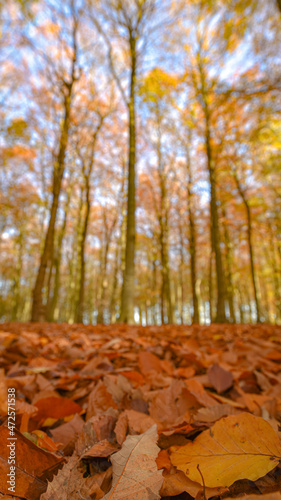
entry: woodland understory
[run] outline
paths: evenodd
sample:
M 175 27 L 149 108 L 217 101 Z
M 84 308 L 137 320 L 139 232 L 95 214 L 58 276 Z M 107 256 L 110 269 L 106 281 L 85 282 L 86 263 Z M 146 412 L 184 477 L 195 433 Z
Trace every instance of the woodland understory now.
M 0 499 L 53 500 L 143 499 L 190 500 L 219 499 L 243 497 L 249 500 L 281 500 L 281 458 L 281 327 L 265 325 L 238 325 L 131 327 L 125 325 L 93 326 L 41 323 L 7 323 L 0 326 L 1 351 L 0 394 L 1 425 L 0 430 Z M 16 494 L 12 497 L 7 488 L 7 474 L 9 470 L 7 440 L 9 430 L 7 412 L 7 388 L 15 389 L 16 409 Z

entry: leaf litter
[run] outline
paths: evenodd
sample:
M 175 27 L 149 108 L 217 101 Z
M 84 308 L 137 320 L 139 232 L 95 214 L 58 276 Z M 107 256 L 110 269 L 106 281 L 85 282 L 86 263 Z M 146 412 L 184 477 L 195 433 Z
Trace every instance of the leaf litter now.
M 124 325 L 96 326 L 39 323 L 29 324 L 12 323 L 0 325 L 0 446 L 0 499 L 52 500 L 85 499 L 89 500 L 172 499 L 236 498 L 246 494 L 250 500 L 263 496 L 264 500 L 280 500 L 281 478 L 280 460 L 281 456 L 280 432 L 281 418 L 281 328 L 267 325 L 239 325 L 128 327 Z M 16 389 L 16 489 L 12 496 L 8 489 L 7 476 L 9 469 L 7 446 L 7 390 L 10 386 Z

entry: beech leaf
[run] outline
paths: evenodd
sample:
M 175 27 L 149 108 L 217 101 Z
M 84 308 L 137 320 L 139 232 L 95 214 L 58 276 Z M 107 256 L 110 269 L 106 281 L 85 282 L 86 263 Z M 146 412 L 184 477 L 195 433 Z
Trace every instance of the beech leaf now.
M 229 486 L 239 479 L 246 479 L 254 481 L 268 473 L 276 467 L 281 457 L 281 444 L 278 436 L 268 422 L 261 418 L 245 413 L 224 418 L 220 420 L 210 429 L 203 432 L 192 442 L 171 452 L 171 463 L 182 471 L 192 480 L 202 484 L 202 475 L 207 487 Z
M 14 438 L 11 440 L 10 430 L 5 426 L 0 426 L 0 492 L 8 494 L 10 485 L 7 481 L 11 472 L 11 464 L 15 467 L 16 478 L 15 491 L 15 496 L 23 498 L 38 500 L 41 494 L 45 491 L 47 484 L 45 476 L 50 480 L 53 476 L 63 465 L 63 459 L 57 457 L 53 454 L 41 449 L 14 428 Z M 9 463 L 10 459 L 10 452 L 15 448 L 15 463 Z M 13 442 L 15 444 L 13 449 Z
M 218 393 L 221 393 L 225 391 L 231 387 L 233 383 L 233 377 L 232 373 L 226 370 L 219 365 L 215 364 L 209 368 L 207 372 L 208 378 L 211 385 L 215 388 Z
M 113 480 L 111 489 L 104 498 L 104 500 L 128 500 L 133 498 L 135 500 L 156 500 L 160 498 L 159 492 L 163 481 L 162 470 L 157 470 L 156 458 L 159 452 L 159 448 L 156 443 L 158 438 L 157 430 L 157 426 L 154 425 L 144 433 L 140 435 L 129 435 L 123 444 L 122 449 L 111 457 L 111 461 L 113 465 Z

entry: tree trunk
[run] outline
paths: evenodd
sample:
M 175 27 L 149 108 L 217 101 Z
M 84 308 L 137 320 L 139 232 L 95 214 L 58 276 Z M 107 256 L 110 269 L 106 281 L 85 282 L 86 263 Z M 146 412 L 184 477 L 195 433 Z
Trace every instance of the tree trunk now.
M 166 175 L 164 171 L 162 155 L 162 145 L 161 122 L 160 110 L 158 104 L 156 104 L 157 134 L 158 132 L 157 145 L 158 169 L 158 173 L 160 193 L 160 210 L 155 202 L 155 207 L 157 214 L 159 225 L 159 241 L 162 273 L 161 296 L 161 317 L 162 325 L 165 321 L 165 312 L 166 312 L 169 325 L 173 323 L 173 310 L 171 296 L 170 271 L 169 266 L 169 259 L 168 238 L 169 234 L 168 221 L 168 202 L 166 182 Z
M 21 230 L 19 234 L 17 244 L 18 242 L 18 253 L 17 258 L 16 269 L 13 294 L 14 296 L 14 303 L 12 313 L 12 321 L 16 321 L 18 318 L 18 314 L 20 303 L 20 286 L 22 270 L 23 247 L 23 234 Z
M 236 321 L 235 317 L 234 304 L 233 280 L 232 275 L 233 262 L 232 253 L 232 245 L 231 245 L 227 226 L 226 219 L 224 222 L 224 236 L 226 248 L 226 254 L 227 276 L 227 285 L 226 289 L 229 308 L 230 318 L 230 322 L 235 323 Z M 223 216 L 225 220 L 226 218 L 225 209 L 223 209 Z
M 270 246 L 270 253 L 269 260 L 272 267 L 273 277 L 274 290 L 275 300 L 275 321 L 278 325 L 278 323 L 281 318 L 281 297 L 280 276 L 281 276 L 280 269 L 278 269 L 278 265 L 276 257 L 276 252 L 278 252 L 278 247 L 276 250 L 274 234 L 269 223 L 269 231 L 271 243 Z
M 225 307 L 225 281 L 220 243 L 219 219 L 218 212 L 216 174 L 212 155 L 211 138 L 211 119 L 208 99 L 206 80 L 201 58 L 198 62 L 198 67 L 200 75 L 201 91 L 201 95 L 203 103 L 203 110 L 205 118 L 205 146 L 207 161 L 207 166 L 209 175 L 210 189 L 210 208 L 211 230 L 211 244 L 215 254 L 216 281 L 217 285 L 217 308 L 215 322 L 220 323 L 226 322 Z
M 75 323 L 83 323 L 84 304 L 85 272 L 85 245 L 91 206 L 90 199 L 90 192 L 89 177 L 86 180 L 86 191 L 85 212 L 84 219 L 81 232 L 79 249 L 78 258 L 79 275 L 78 290 L 78 295 L 76 304 L 75 317 Z
M 49 222 L 44 244 L 43 252 L 41 258 L 33 293 L 31 321 L 37 321 L 46 319 L 46 306 L 44 303 L 44 290 L 46 278 L 53 263 L 54 241 L 56 219 L 62 182 L 65 166 L 65 157 L 67 146 L 69 133 L 71 109 L 73 89 L 74 84 L 77 79 L 76 75 L 77 57 L 77 37 L 78 21 L 74 9 L 72 5 L 73 30 L 72 33 L 72 45 L 73 53 L 71 63 L 71 70 L 69 83 L 63 79 L 64 112 L 59 145 L 59 150 L 54 167 L 53 176 L 53 186 L 52 193 L 53 195 Z
M 209 146 L 206 148 L 209 150 L 208 155 L 208 162 L 209 174 L 211 189 L 210 214 L 211 214 L 211 230 L 213 241 L 213 245 L 215 256 L 216 279 L 217 287 L 217 305 L 216 316 L 215 323 L 222 323 L 226 322 L 225 307 L 225 283 L 220 242 L 219 224 L 217 204 L 216 183 L 215 176 L 215 172 L 211 164 L 211 157 L 209 157 L 210 151 Z
M 245 207 L 247 219 L 247 236 L 249 252 L 251 273 L 252 285 L 253 285 L 254 297 L 256 309 L 257 322 L 261 322 L 260 306 L 258 294 L 257 289 L 255 268 L 254 261 L 254 253 L 252 241 L 252 220 L 250 207 L 244 191 L 238 178 L 236 170 L 232 169 L 233 174 L 236 185 Z
M 62 245 L 65 233 L 67 220 L 68 210 L 70 202 L 70 198 L 71 196 L 69 192 L 67 194 L 67 199 L 64 210 L 64 217 L 63 222 L 58 235 L 57 247 L 57 251 L 54 262 L 55 271 L 54 286 L 53 294 L 52 298 L 50 302 L 50 307 L 48 313 L 48 321 L 57 321 L 59 316 L 59 310 L 57 306 L 60 286 L 60 272 L 62 253 Z
M 162 323 L 165 323 L 165 312 L 166 312 L 169 325 L 173 323 L 173 316 L 171 296 L 170 277 L 169 263 L 168 248 L 168 238 L 167 215 L 166 210 L 164 206 L 166 203 L 166 191 L 163 179 L 160 179 L 161 187 L 161 207 L 159 217 L 160 232 L 159 233 L 160 252 L 161 258 L 162 277 L 161 292 L 161 319 Z
M 210 253 L 209 262 L 209 270 L 208 283 L 209 299 L 210 317 L 210 321 L 212 324 L 213 320 L 213 252 L 211 249 Z
M 113 273 L 112 286 L 110 302 L 110 309 L 109 307 L 110 313 L 111 323 L 115 323 L 116 321 L 116 299 L 118 283 L 118 267 L 120 258 L 121 248 L 121 237 L 118 243 L 117 241 L 114 258 L 114 268 Z
M 255 300 L 256 308 L 257 322 L 261 321 L 260 309 L 260 305 L 258 296 L 256 280 L 256 276 L 254 262 L 254 253 L 252 241 L 252 228 L 251 213 L 249 205 L 246 199 L 243 199 L 247 213 L 247 236 L 249 249 L 250 261 L 251 273 Z
M 157 325 L 157 311 L 156 313 L 157 305 L 157 263 L 156 265 L 157 260 L 157 256 L 153 251 L 152 258 L 152 268 L 153 266 L 152 273 L 152 293 L 153 291 L 152 298 L 152 321 L 153 325 Z
M 173 314 L 171 297 L 170 282 L 170 274 L 169 270 L 168 255 L 165 241 L 165 237 L 162 230 L 161 232 L 161 237 L 160 235 L 161 245 L 161 253 L 162 275 L 162 284 L 161 293 L 163 304 L 163 308 L 165 311 L 165 302 L 167 308 L 166 312 L 167 314 L 168 324 L 173 324 Z M 164 317 L 161 321 L 163 322 Z
M 83 322 L 84 307 L 85 279 L 85 245 L 87 236 L 88 226 L 91 208 L 90 183 L 91 175 L 94 163 L 95 152 L 98 136 L 103 124 L 106 115 L 99 115 L 99 122 L 93 134 L 90 149 L 89 161 L 88 166 L 85 165 L 85 161 L 83 157 L 80 157 L 82 164 L 82 171 L 84 180 L 85 194 L 86 200 L 85 198 L 84 211 L 85 211 L 80 238 L 79 253 L 78 257 L 79 267 L 79 277 L 77 298 L 75 314 L 75 320 L 78 324 Z M 82 217 L 83 215 L 83 209 L 82 211 Z
M 196 278 L 197 274 L 196 270 L 197 264 L 196 239 L 196 234 L 192 202 L 193 195 L 192 190 L 192 177 L 190 165 L 189 155 L 188 154 L 187 163 L 187 173 L 188 177 L 187 184 L 187 197 L 189 220 L 189 246 L 190 258 L 191 280 L 192 290 L 193 310 L 192 323 L 197 325 L 200 321 L 199 316 L 199 307 L 198 298 L 196 290 Z
M 46 278 L 53 263 L 54 240 L 56 219 L 63 176 L 65 168 L 65 155 L 68 141 L 70 122 L 70 117 L 73 86 L 75 81 L 76 55 L 76 33 L 77 25 L 75 24 L 73 35 L 73 48 L 74 50 L 72 64 L 71 78 L 69 83 L 64 81 L 64 116 L 62 125 L 60 138 L 59 151 L 54 168 L 53 177 L 53 186 L 52 193 L 53 195 L 49 222 L 44 245 L 33 293 L 32 313 L 31 318 L 32 321 L 41 321 L 46 319 L 46 305 L 44 305 L 44 290 Z
M 68 317 L 67 319 L 70 324 L 74 323 L 76 320 L 76 316 L 77 306 L 79 291 L 79 287 L 81 272 L 81 264 L 79 258 L 81 246 L 83 226 L 83 212 L 84 190 L 85 186 L 81 186 L 80 190 L 81 192 L 79 203 L 75 234 L 76 234 L 76 240 L 72 247 L 72 254 L 69 265 L 69 275 L 68 298 L 67 302 L 68 306 Z
M 179 310 L 180 314 L 181 324 L 184 324 L 184 305 L 185 301 L 184 284 L 184 268 L 185 266 L 183 248 L 184 250 L 184 244 L 181 224 L 179 224 L 180 247 L 180 255 L 179 276 L 179 282 L 178 286 L 179 290 L 178 294 L 180 297 L 180 306 Z
M 135 117 L 135 97 L 136 63 L 136 40 L 131 31 L 130 36 L 131 75 L 130 80 L 130 98 L 128 106 L 129 108 L 129 151 L 128 174 L 128 190 L 127 213 L 126 251 L 125 258 L 125 268 L 123 278 L 121 309 L 120 321 L 125 323 L 134 324 L 134 301 L 135 279 L 135 170 L 136 154 L 135 150 L 136 146 Z
M 68 136 L 68 125 L 63 127 L 63 131 L 61 139 L 61 145 L 60 149 L 61 153 L 59 156 L 58 164 L 54 171 L 53 182 L 53 197 L 49 222 L 42 255 L 34 289 L 33 294 L 32 314 L 31 321 L 44 321 L 46 312 L 43 302 L 43 293 L 45 278 L 48 273 L 48 271 L 52 265 L 56 216 L 58 208 L 60 191 L 61 191 L 61 186 L 64 170 L 64 158 L 67 141 L 66 133 Z M 65 115 L 65 124 L 70 119 Z
M 240 319 L 240 323 L 243 324 L 245 323 L 245 317 L 244 304 L 243 302 L 244 298 L 241 289 L 238 289 L 239 299 L 239 305 Z
M 102 257 L 103 260 L 101 272 L 101 282 L 100 301 L 99 308 L 98 312 L 97 323 L 100 324 L 104 323 L 104 319 L 105 299 L 105 293 L 107 286 L 106 278 L 107 266 L 109 248 L 109 244 L 110 242 L 108 238 L 105 245 L 104 254 Z

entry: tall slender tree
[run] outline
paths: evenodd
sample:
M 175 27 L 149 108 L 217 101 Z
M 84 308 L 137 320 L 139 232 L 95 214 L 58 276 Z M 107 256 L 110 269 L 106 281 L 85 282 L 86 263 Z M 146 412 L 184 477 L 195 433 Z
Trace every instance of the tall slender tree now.
M 48 225 L 42 254 L 33 292 L 31 321 L 39 321 L 46 318 L 46 304 L 44 304 L 44 289 L 46 286 L 46 279 L 51 274 L 51 270 L 53 265 L 54 249 L 55 227 L 59 203 L 59 200 L 65 168 L 65 158 L 68 141 L 71 118 L 71 109 L 73 97 L 73 91 L 75 83 L 79 77 L 78 72 L 78 51 L 77 42 L 79 21 L 77 11 L 74 0 L 70 0 L 70 9 L 69 14 L 71 17 L 72 26 L 71 35 L 71 45 L 70 68 L 68 76 L 64 76 L 64 72 L 59 76 L 61 91 L 63 110 L 63 116 L 61 124 L 58 152 L 55 158 L 53 172 L 52 201 Z
M 103 37 L 106 44 L 110 69 L 120 92 L 128 112 L 128 176 L 127 219 L 125 265 L 123 279 L 120 322 L 133 323 L 134 319 L 135 262 L 135 250 L 136 228 L 135 215 L 136 203 L 135 199 L 136 185 L 136 99 L 137 79 L 150 37 L 160 25 L 158 16 L 166 2 L 162 2 L 161 10 L 159 0 L 102 0 L 96 4 L 92 18 L 95 25 Z M 127 83 L 124 83 L 113 46 L 113 42 L 116 38 L 125 45 L 125 52 L 124 56 L 127 60 Z

